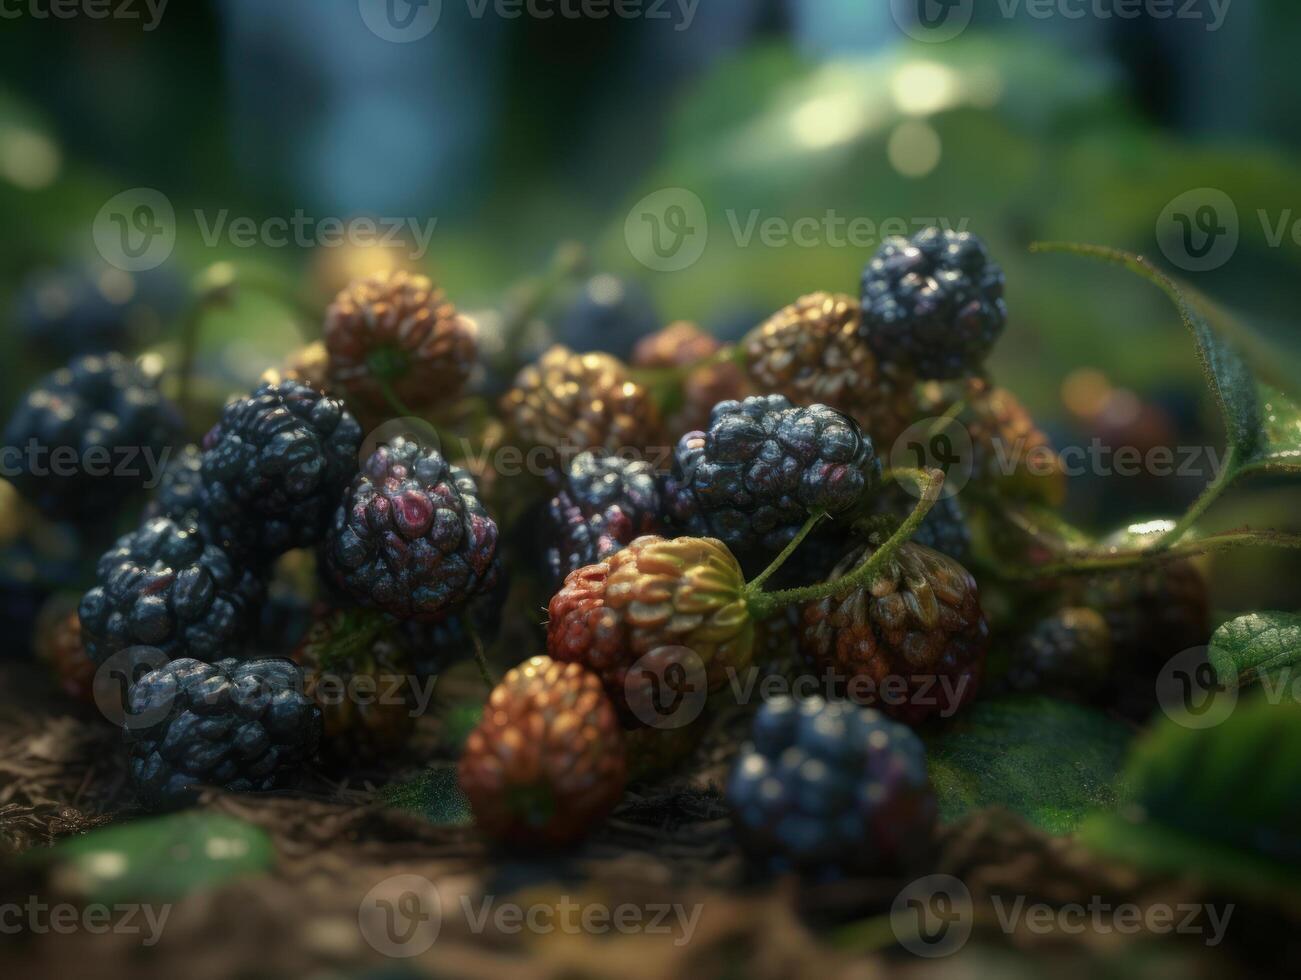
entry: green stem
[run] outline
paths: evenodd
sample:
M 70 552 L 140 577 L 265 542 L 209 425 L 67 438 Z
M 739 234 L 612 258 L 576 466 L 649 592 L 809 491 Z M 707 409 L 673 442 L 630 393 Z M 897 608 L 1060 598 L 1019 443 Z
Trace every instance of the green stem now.
M 894 534 L 851 572 L 831 582 L 772 592 L 747 592 L 746 602 L 755 619 L 762 619 L 793 603 L 802 603 L 844 594 L 854 588 L 870 584 L 880 572 L 895 556 L 901 546 L 908 541 L 938 498 L 944 482 L 943 472 L 932 469 L 929 474 L 917 471 L 922 492 L 915 508 Z
M 747 584 L 747 590 L 755 594 L 762 590 L 762 585 L 776 572 L 780 569 L 785 562 L 795 551 L 820 520 L 825 516 L 825 511 L 819 510 L 812 513 L 797 533 L 788 544 L 758 576 Z
M 390 406 L 398 416 L 409 418 L 421 418 L 418 414 L 409 408 L 397 394 L 395 390 L 387 378 L 376 375 L 374 379 Z
M 488 664 L 482 641 L 469 613 L 465 613 L 463 619 L 463 623 L 473 645 L 476 664 L 485 684 L 490 690 L 496 687 L 499 682 Z
M 1222 467 L 1217 475 L 1174 526 L 1157 541 L 1152 548 L 1159 549 L 1169 547 L 1183 538 L 1238 474 L 1239 468 L 1236 461 L 1237 448 L 1231 444 L 1226 451 Z

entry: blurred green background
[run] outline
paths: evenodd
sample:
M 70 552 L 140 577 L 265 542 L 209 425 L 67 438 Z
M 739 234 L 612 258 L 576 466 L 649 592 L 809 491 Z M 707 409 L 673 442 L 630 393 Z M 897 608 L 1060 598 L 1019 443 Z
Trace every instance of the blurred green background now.
M 898 3 L 840 0 L 737 0 L 724 4 L 631 4 L 638 17 L 600 16 L 601 5 L 535 4 L 534 15 L 498 4 L 441 0 L 433 30 L 392 41 L 373 28 L 378 5 L 365 0 L 242 0 L 150 6 L 112 0 L 103 19 L 81 3 L 59 18 L 40 0 L 7 6 L 0 41 L 0 273 L 6 405 L 68 352 L 38 335 L 53 276 L 84 268 L 110 303 L 137 307 L 140 346 L 174 362 L 189 294 L 226 262 L 247 287 L 204 323 L 199 368 L 219 394 L 239 390 L 318 329 L 319 311 L 349 274 L 391 261 L 428 271 L 488 326 L 567 241 L 583 245 L 590 270 L 618 275 L 649 293 L 661 323 L 688 318 L 730 338 L 795 297 L 819 288 L 853 293 L 883 224 L 911 232 L 936 221 L 981 234 L 1007 270 L 1011 324 L 991 364 L 994 376 L 1019 394 L 1060 445 L 1223 445 L 1191 346 L 1165 297 L 1125 273 L 1066 256 L 1029 254 L 1033 240 L 1090 241 L 1144 253 L 1239 313 L 1264 339 L 1284 374 L 1299 362 L 1294 313 L 1301 252 L 1290 226 L 1301 218 L 1300 118 L 1292 107 L 1301 69 L 1292 55 L 1301 9 L 1291 0 L 1244 2 L 1147 5 L 1132 19 L 1105 3 L 980 3 L 969 27 L 945 41 L 912 37 Z M 287 219 L 436 218 L 427 252 L 409 242 L 392 253 L 259 241 L 249 246 L 207 232 L 217 221 Z M 161 192 L 174 209 L 175 248 L 156 271 L 125 279 L 95 248 L 96 218 L 117 194 L 142 187 Z M 1205 482 L 1206 473 L 1164 479 L 1085 476 L 1071 481 L 1071 516 L 1096 529 L 1183 509 Z M 1164 215 L 1180 196 L 1210 188 L 1226 195 L 1239 221 L 1238 247 L 1213 269 L 1180 269 Z M 1295 602 L 1296 557 L 1255 555 L 1218 558 L 1217 601 L 1225 610 Z M 668 189 L 701 207 L 691 226 L 699 258 L 669 272 L 647 263 L 646 196 Z M 1217 506 L 1210 524 L 1296 525 L 1296 493 L 1261 480 Z M 802 236 L 782 242 L 759 234 L 765 220 Z

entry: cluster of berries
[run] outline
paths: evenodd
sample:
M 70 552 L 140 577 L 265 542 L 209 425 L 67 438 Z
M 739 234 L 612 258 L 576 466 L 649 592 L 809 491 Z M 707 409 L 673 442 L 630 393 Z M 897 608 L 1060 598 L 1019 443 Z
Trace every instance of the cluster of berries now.
M 482 379 L 479 328 L 423 276 L 389 272 L 350 284 L 327 310 L 323 338 L 225 406 L 207 436 L 173 455 L 137 526 L 103 554 L 74 624 L 64 619 L 50 659 L 99 665 L 145 646 L 167 661 L 132 687 L 127 735 L 131 775 L 148 805 L 175 805 L 204 783 L 248 791 L 282 786 L 316 753 L 384 760 L 411 739 L 412 706 L 326 702 L 322 693 L 332 672 L 355 678 L 433 671 L 473 651 L 476 610 L 501 618 L 509 557 L 538 557 L 519 577 L 546 590 L 545 655 L 526 660 L 496 685 L 460 759 L 460 781 L 481 829 L 501 842 L 560 846 L 584 837 L 619 803 L 626 782 L 684 762 L 729 677 L 787 656 L 835 681 L 826 699 L 771 701 L 760 710 L 727 789 L 741 841 L 766 867 L 822 876 L 911 868 L 925 848 L 936 813 L 916 726 L 961 709 L 983 684 L 1080 696 L 1114 682 L 1113 657 L 1148 621 L 1134 610 L 1158 607 L 1168 573 L 1094 583 L 1095 593 L 1067 596 L 1013 643 L 1012 664 L 991 678 L 991 617 L 971 571 L 977 527 L 954 497 L 919 502 L 886 476 L 878 450 L 927 414 L 964 414 L 972 436 L 974 476 L 991 492 L 1042 505 L 1060 501 L 1060 479 L 1007 473 L 994 460 L 1000 439 L 1052 449 L 1015 397 L 987 382 L 983 363 L 1006 323 L 1002 272 L 973 235 L 934 230 L 886 242 L 864 271 L 859 298 L 820 291 L 795 301 L 729 347 L 687 322 L 652 333 L 634 294 L 594 280 L 563 324 L 560 340 L 586 345 L 593 330 L 628 358 L 554 345 L 520 368 L 499 412 L 456 414 L 470 441 L 513 436 L 530 459 L 546 460 L 547 492 L 535 480 L 485 487 L 420 432 L 362 428 L 412 411 L 444 419 Z M 56 373 L 27 397 L 6 438 L 52 446 L 168 446 L 181 427 L 154 378 L 118 355 L 103 355 Z M 307 549 L 322 582 L 311 627 L 288 644 L 258 635 L 278 563 Z M 32 503 L 54 516 L 89 505 L 118 510 L 136 485 L 91 487 L 32 474 L 15 482 Z M 544 549 L 499 547 L 498 518 L 530 494 L 528 541 Z M 1013 535 L 995 536 L 996 551 L 1021 547 Z

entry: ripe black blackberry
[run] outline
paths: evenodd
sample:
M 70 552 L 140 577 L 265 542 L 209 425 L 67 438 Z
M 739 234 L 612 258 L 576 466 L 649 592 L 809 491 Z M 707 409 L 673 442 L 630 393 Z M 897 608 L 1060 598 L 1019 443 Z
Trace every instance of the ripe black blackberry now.
M 886 238 L 862 274 L 860 335 L 881 361 L 908 367 L 924 379 L 951 379 L 977 372 L 1004 328 L 1007 317 L 1003 272 L 978 238 L 968 233 L 930 227 L 909 239 L 898 236 Z
M 10 477 L 17 490 L 49 518 L 89 523 L 111 515 L 129 495 L 140 489 L 182 426 L 178 412 L 159 392 L 157 373 L 116 353 L 80 357 L 46 377 L 22 399 L 5 429 L 3 444 L 18 456 L 17 472 Z
M 714 407 L 708 432 L 692 431 L 681 438 L 676 449 L 673 472 L 665 484 L 666 509 L 670 520 L 687 534 L 716 537 L 728 545 L 751 576 L 793 538 L 812 511 L 819 508 L 834 516 L 854 511 L 879 482 L 881 467 L 871 440 L 852 419 L 823 405 L 795 408 L 784 396 L 770 395 L 720 403 Z
M 324 545 L 325 564 L 335 584 L 364 606 L 379 609 L 401 619 L 438 620 L 494 586 L 499 574 L 496 552 L 498 528 L 480 501 L 474 479 L 462 468 L 449 465 L 438 451 L 402 437 L 378 448 L 352 482 L 335 514 Z
M 310 547 L 321 540 L 345 487 L 355 473 L 362 433 L 359 425 L 340 400 L 296 381 L 262 385 L 250 396 L 228 403 L 218 424 L 205 437 L 203 446 L 201 507 L 206 521 L 218 538 L 252 559 L 266 562 L 295 547 Z
M 227 551 L 206 537 L 195 522 L 160 517 L 147 520 L 139 529 L 120 538 L 98 561 L 97 584 L 83 595 L 79 609 L 86 652 L 98 665 L 115 653 L 137 645 L 158 648 L 170 658 L 192 658 L 209 661 L 235 654 L 253 627 L 264 592 L 264 584 L 254 572 L 234 561 Z
M 198 520 L 201 512 L 202 472 L 202 452 L 191 443 L 172 456 L 165 467 L 145 512 L 147 517 L 168 517 L 178 520 Z
M 189 803 L 203 784 L 240 792 L 266 791 L 287 785 L 317 750 L 322 730 L 321 710 L 304 692 L 301 670 L 289 660 L 272 658 L 240 662 L 232 658 L 210 664 L 184 657 L 145 674 L 129 691 L 126 735 L 129 774 L 141 801 L 150 808 L 164 809 Z
M 601 350 L 622 358 L 630 356 L 637 341 L 659 329 L 662 322 L 649 296 L 634 283 L 608 274 L 599 274 L 586 281 L 566 308 L 556 317 L 554 333 L 557 341 L 577 350 Z
M 61 360 L 74 355 L 122 350 L 137 350 L 158 336 L 167 320 L 180 309 L 184 296 L 184 284 L 163 268 L 134 274 L 107 266 L 74 265 L 59 269 L 37 271 L 25 280 L 13 306 L 13 320 L 26 345 L 40 353 Z
M 797 872 L 815 879 L 831 879 L 854 873 L 873 874 L 906 872 L 918 866 L 929 850 L 938 807 L 929 782 L 922 743 L 912 731 L 869 708 L 815 698 L 799 701 L 783 696 L 766 702 L 754 719 L 752 737 L 739 754 L 727 785 L 727 796 L 743 846 L 758 861 L 773 873 Z
M 646 461 L 584 452 L 575 457 L 548 509 L 546 562 L 557 584 L 573 571 L 609 556 L 639 536 L 656 532 L 660 523 L 661 497 L 654 468 Z
M 1106 683 L 1112 662 L 1111 634 L 1106 621 L 1096 610 L 1081 607 L 1061 609 L 1036 622 L 1013 648 L 1004 682 L 1012 690 L 1037 692 L 1069 700 L 1085 700 L 1098 693 Z

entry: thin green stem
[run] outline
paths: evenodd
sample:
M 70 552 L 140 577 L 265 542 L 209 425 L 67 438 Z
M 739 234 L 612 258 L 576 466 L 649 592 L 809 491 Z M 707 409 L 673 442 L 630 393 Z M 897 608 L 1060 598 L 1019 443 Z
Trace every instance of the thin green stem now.
M 944 482 L 943 472 L 932 469 L 929 474 L 918 471 L 922 493 L 915 508 L 894 534 L 851 572 L 833 581 L 794 589 L 747 594 L 747 604 L 754 618 L 762 619 L 793 603 L 802 603 L 843 594 L 856 587 L 870 584 L 910 538 L 938 498 Z
M 762 591 L 763 584 L 775 573 L 780 569 L 785 562 L 795 551 L 817 524 L 825 516 L 825 511 L 819 510 L 812 513 L 797 533 L 788 544 L 758 576 L 747 584 L 747 591 L 754 593 Z
M 1231 444 L 1226 451 L 1221 469 L 1214 479 L 1188 509 L 1175 525 L 1156 542 L 1154 549 L 1166 548 L 1176 543 L 1185 536 L 1233 480 L 1237 475 L 1240 468 L 1236 462 L 1237 448 Z
M 499 681 L 488 664 L 482 641 L 474 624 L 469 614 L 465 613 L 463 620 L 466 631 L 473 645 L 475 660 L 485 685 L 491 690 L 496 687 Z
M 398 416 L 409 418 L 421 418 L 418 414 L 409 408 L 397 394 L 395 390 L 387 378 L 377 375 L 373 378 L 390 406 Z

